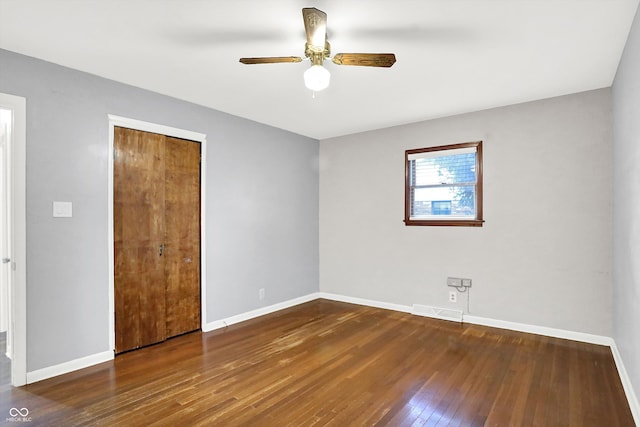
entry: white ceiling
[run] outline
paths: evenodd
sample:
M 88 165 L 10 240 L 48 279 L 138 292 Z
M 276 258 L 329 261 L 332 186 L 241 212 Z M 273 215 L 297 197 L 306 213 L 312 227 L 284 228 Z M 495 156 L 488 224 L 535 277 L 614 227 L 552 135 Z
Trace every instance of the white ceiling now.
M 611 86 L 639 0 L 397 0 L 393 1 L 371 0 L 333 1 L 249 0 L 0 0 L 0 47 L 185 100 L 318 139 L 332 137 L 427 119 Z M 305 35 L 301 7 L 316 7 L 328 13 L 328 36 L 333 52 L 395 52 L 398 62 L 391 68 L 350 67 L 324 62 L 332 75 L 330 88 L 313 96 L 303 83 L 303 74 L 310 62 L 292 64 L 240 65 L 239 57 L 270 56 L 304 56 Z

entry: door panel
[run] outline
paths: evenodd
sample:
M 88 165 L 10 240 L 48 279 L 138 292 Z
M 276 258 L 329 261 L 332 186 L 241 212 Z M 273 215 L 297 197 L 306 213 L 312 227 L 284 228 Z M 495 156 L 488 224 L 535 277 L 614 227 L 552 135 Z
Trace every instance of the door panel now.
M 159 251 L 164 238 L 164 136 L 116 127 L 114 138 L 115 159 L 114 164 L 114 252 L 115 264 L 114 281 L 116 301 L 115 325 L 116 331 L 116 352 L 125 351 L 164 340 L 166 336 L 164 321 L 165 299 L 165 283 L 162 260 Z
M 115 347 L 117 353 L 139 347 L 140 339 L 139 317 L 130 315 L 126 316 L 125 313 L 136 313 L 140 311 L 139 296 L 139 289 L 137 281 L 137 262 L 128 262 L 133 260 L 137 260 L 137 250 L 130 248 L 122 248 L 120 244 L 120 249 L 115 248 L 115 275 L 114 279 L 115 293 L 115 334 L 116 340 Z
M 148 247 L 141 248 L 138 255 L 141 269 L 137 275 L 139 290 L 139 323 L 140 336 L 139 347 L 148 345 L 163 341 L 167 338 L 166 332 L 165 321 L 166 281 L 164 273 L 164 262 L 159 253 L 159 244 Z
M 168 336 L 173 336 L 200 329 L 200 144 L 167 136 L 165 170 L 166 178 L 165 201 L 165 239 L 166 251 L 165 268 L 167 280 L 167 306 L 166 311 Z

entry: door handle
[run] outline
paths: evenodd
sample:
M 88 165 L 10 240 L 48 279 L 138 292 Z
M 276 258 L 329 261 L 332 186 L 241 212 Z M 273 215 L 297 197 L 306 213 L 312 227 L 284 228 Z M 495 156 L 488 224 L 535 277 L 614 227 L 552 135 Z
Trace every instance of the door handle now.
M 162 256 L 164 251 L 164 244 L 160 244 L 159 247 L 159 256 Z
M 3 257 L 5 258 L 2 258 L 2 262 L 3 264 L 7 264 L 7 263 L 11 262 L 11 259 L 7 257 Z

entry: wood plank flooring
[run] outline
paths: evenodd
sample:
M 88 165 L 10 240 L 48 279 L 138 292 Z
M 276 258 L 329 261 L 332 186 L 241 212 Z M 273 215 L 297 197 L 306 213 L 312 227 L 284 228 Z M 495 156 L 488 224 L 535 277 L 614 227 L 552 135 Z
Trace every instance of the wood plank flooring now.
M 372 425 L 411 426 L 634 426 L 633 420 L 609 348 L 565 340 L 437 320 L 391 311 L 324 300 L 317 300 L 217 331 L 184 335 L 158 345 L 119 355 L 112 361 L 30 385 L 0 390 L 0 423 L 4 422 L 11 408 L 28 408 L 31 425 L 64 426 L 76 425 L 143 426 L 153 425 L 260 426 L 351 426 Z

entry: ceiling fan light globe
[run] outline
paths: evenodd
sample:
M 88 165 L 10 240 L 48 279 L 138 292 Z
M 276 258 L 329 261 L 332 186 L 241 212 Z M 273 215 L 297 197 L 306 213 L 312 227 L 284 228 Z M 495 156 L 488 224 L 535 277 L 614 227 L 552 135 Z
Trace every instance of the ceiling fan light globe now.
M 304 76 L 305 86 L 309 89 L 315 92 L 321 91 L 325 89 L 329 86 L 330 80 L 330 72 L 325 68 L 321 65 L 314 65 L 305 71 Z

